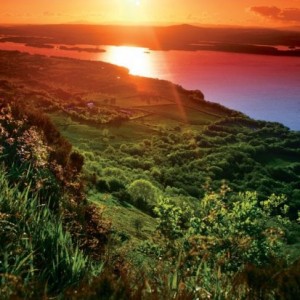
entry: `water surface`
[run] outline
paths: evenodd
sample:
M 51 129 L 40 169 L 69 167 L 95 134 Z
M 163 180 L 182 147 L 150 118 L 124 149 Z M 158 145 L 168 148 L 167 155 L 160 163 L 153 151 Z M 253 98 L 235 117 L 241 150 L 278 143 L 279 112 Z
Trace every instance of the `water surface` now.
M 51 56 L 62 56 L 87 60 L 100 60 L 127 67 L 131 74 L 156 78 L 166 79 L 179 84 L 188 89 L 200 89 L 208 100 L 220 103 L 226 106 L 243 112 L 253 118 L 280 122 L 295 130 L 300 130 L 300 57 L 285 57 L 204 51 L 150 51 L 145 48 L 121 46 L 97 46 L 107 51 L 97 53 L 62 50 L 57 48 L 49 49 L 31 47 L 15 43 L 0 43 L 0 49 L 24 51 L 33 54 L 41 54 Z M 97 47 L 89 45 L 80 45 L 87 48 Z

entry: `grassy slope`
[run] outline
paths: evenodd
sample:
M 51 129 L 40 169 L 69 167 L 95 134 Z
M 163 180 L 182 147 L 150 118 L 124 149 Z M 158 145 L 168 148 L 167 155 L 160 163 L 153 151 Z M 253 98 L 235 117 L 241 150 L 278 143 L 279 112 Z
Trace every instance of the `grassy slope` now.
M 119 168 L 128 174 L 128 184 L 133 180 L 141 177 L 149 179 L 149 172 L 133 167 L 126 167 L 104 150 L 111 146 L 116 150 L 123 144 L 130 147 L 140 143 L 144 140 L 159 139 L 162 134 L 181 133 L 192 131 L 208 138 L 211 133 L 217 138 L 210 137 L 214 141 L 223 134 L 211 130 L 207 133 L 207 125 L 233 115 L 244 117 L 240 114 L 216 105 L 201 100 L 198 94 L 194 98 L 194 92 L 188 92 L 175 85 L 164 81 L 130 76 L 126 69 L 100 62 L 79 61 L 61 58 L 48 58 L 17 53 L 0 52 L 0 74 L 1 86 L 0 95 L 21 99 L 34 107 L 39 107 L 48 113 L 61 132 L 76 148 L 85 153 L 87 173 L 97 172 L 101 175 L 103 168 Z M 152 235 L 155 229 L 155 222 L 153 218 L 131 206 L 122 205 L 110 195 L 98 192 L 92 187 L 89 196 L 90 200 L 105 206 L 106 210 L 105 214 L 111 218 L 114 228 L 119 232 L 123 232 L 134 239 L 142 240 Z M 92 124 L 82 119 L 73 119 L 68 107 L 80 107 L 83 113 L 91 114 L 87 104 L 91 100 L 97 108 L 105 108 L 113 113 L 125 109 L 130 112 L 129 119 L 121 124 Z M 262 165 L 283 166 L 299 163 L 299 154 L 295 153 L 295 159 L 291 159 L 291 155 L 278 155 L 275 151 L 272 155 L 264 154 L 257 159 Z M 237 124 L 233 135 L 240 131 L 247 137 L 254 133 L 252 127 Z M 142 218 L 143 226 L 141 232 L 135 231 L 133 221 Z M 265 137 L 280 140 L 280 136 L 273 132 Z M 215 151 L 213 148 L 198 147 L 199 151 Z M 218 150 L 221 158 L 223 150 L 218 145 Z M 164 160 L 163 152 L 159 152 Z M 239 141 L 235 141 L 237 148 Z M 117 155 L 124 155 L 118 151 Z M 263 126 L 256 124 L 257 127 Z M 147 159 L 152 157 L 143 157 Z

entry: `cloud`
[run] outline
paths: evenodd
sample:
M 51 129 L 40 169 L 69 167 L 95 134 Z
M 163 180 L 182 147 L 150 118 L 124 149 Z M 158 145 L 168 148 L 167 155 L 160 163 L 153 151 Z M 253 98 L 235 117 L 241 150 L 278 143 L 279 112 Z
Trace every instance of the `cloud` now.
M 293 22 L 300 22 L 300 9 L 298 8 L 287 8 L 281 9 L 277 7 L 273 6 L 255 6 L 250 8 L 250 11 L 263 17 L 271 19 L 280 21 Z
M 281 14 L 283 19 L 286 20 L 295 21 L 300 22 L 300 9 L 296 8 L 288 8 L 290 9 L 285 9 Z

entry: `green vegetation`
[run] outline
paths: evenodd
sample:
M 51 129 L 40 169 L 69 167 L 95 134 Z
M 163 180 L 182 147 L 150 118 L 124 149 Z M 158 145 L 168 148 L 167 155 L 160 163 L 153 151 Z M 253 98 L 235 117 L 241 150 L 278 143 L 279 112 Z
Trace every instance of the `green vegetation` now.
M 47 283 L 47 292 L 53 293 L 72 285 L 77 284 L 84 276 L 93 271 L 88 259 L 73 243 L 70 234 L 63 229 L 62 222 L 58 216 L 55 216 L 48 206 L 41 206 L 36 198 L 29 198 L 31 186 L 29 186 L 21 193 L 18 186 L 10 187 L 2 167 L 0 180 L 1 198 L 0 205 L 1 217 L 0 221 L 1 225 L 1 247 L 0 263 L 1 282 L 0 286 L 1 294 L 1 298 L 8 298 L 15 293 L 22 297 L 32 297 L 34 292 L 29 288 L 36 283 L 38 277 L 40 284 Z M 37 296 L 41 296 L 43 291 L 39 291 Z
M 212 193 L 204 197 L 199 203 L 197 208 L 192 210 L 187 206 L 180 208 L 169 199 L 161 199 L 158 205 L 155 209 L 159 222 L 158 228 L 162 236 L 166 239 L 165 248 L 160 252 L 168 259 L 173 256 L 173 260 L 177 262 L 176 266 L 172 266 L 174 288 L 179 292 L 179 283 L 184 282 L 187 289 L 193 289 L 195 297 L 204 298 L 223 299 L 224 297 L 242 299 L 257 292 L 251 284 L 247 287 L 245 283 L 239 285 L 234 281 L 244 270 L 250 264 L 257 267 L 269 267 L 280 259 L 284 258 L 283 248 L 284 240 L 284 231 L 290 223 L 289 219 L 281 216 L 272 217 L 273 211 L 284 203 L 287 199 L 273 195 L 268 199 L 259 203 L 256 194 L 248 192 L 232 197 L 227 197 L 226 192 L 222 190 L 218 193 Z M 269 297 L 273 294 L 278 294 L 281 287 L 268 292 L 268 282 L 264 291 L 264 297 Z M 283 215 L 287 212 L 289 206 L 284 206 L 282 210 Z M 251 289 L 250 295 L 246 288 Z
M 164 81 L 132 77 L 123 69 L 102 63 L 78 62 L 70 59 L 35 57 L 18 53 L 4 53 L 0 58 L 0 95 L 6 99 L 0 102 L 0 160 L 2 164 L 0 171 L 0 289 L 5 298 L 41 298 L 54 297 L 72 299 L 295 299 L 299 292 L 300 238 L 299 234 L 300 186 L 300 133 L 292 131 L 280 124 L 254 120 L 216 104 L 205 101 L 200 91 L 187 91 L 180 87 Z M 35 75 L 28 79 L 22 71 Z M 83 81 L 81 74 L 88 74 Z
M 105 127 L 105 140 L 101 128 L 86 127 L 85 134 L 80 134 L 82 124 L 73 122 L 71 127 L 63 127 L 63 117 L 55 114 L 53 119 L 60 127 L 62 132 L 85 158 L 84 172 L 90 200 L 106 208 L 104 215 L 112 220 L 112 228 L 119 242 L 113 251 L 129 263 L 134 273 L 142 269 L 143 281 L 138 281 L 146 291 L 145 281 L 152 295 L 166 299 L 186 297 L 204 299 L 210 297 L 214 299 L 234 299 L 267 297 L 295 297 L 299 291 L 296 281 L 300 249 L 299 226 L 296 221 L 300 207 L 298 193 L 300 152 L 298 146 L 300 135 L 279 124 L 252 120 L 244 116 L 219 116 L 217 121 L 207 118 L 207 123 L 189 124 L 163 113 L 156 113 L 154 123 L 148 122 L 149 118 L 129 120 L 118 127 Z M 282 284 L 282 275 L 290 278 L 286 285 Z M 149 134 L 141 135 L 145 127 Z M 272 272 L 278 274 L 273 279 Z M 138 213 L 141 209 L 145 214 Z M 262 281 L 267 282 L 263 287 Z
M 78 175 L 83 163 L 83 157 L 75 152 L 71 153 L 71 145 L 61 137 L 48 118 L 28 111 L 15 103 L 7 103 L 1 100 L 0 125 L 1 134 L 0 200 L 0 289 L 1 299 L 11 299 L 11 297 L 34 298 L 60 294 L 67 288 L 96 275 L 101 271 L 102 264 L 98 262 L 97 266 L 87 255 L 88 251 L 94 251 L 90 242 L 100 240 L 101 234 L 97 231 L 98 239 L 95 235 L 94 225 L 100 226 L 100 221 L 95 213 L 94 218 L 95 225 L 88 219 L 88 224 L 85 215 L 94 209 L 82 199 L 80 184 Z M 90 231 L 90 237 L 86 234 L 80 237 L 86 230 Z M 81 247 L 85 243 L 85 250 Z M 74 218 L 68 223 L 70 217 Z
M 85 130 L 85 136 L 80 134 L 81 125 L 74 122 L 72 128 L 66 130 L 62 129 L 62 133 L 81 151 L 85 158 L 85 170 L 98 184 L 100 192 L 110 192 L 108 181 L 114 178 L 119 182 L 119 190 L 127 190 L 126 186 L 130 185 L 136 180 L 141 179 L 149 181 L 162 192 L 173 195 L 196 198 L 203 197 L 208 186 L 213 190 L 217 190 L 226 181 L 233 193 L 245 191 L 257 191 L 260 201 L 273 193 L 286 195 L 291 209 L 289 214 L 291 218 L 296 219 L 300 205 L 298 195 L 299 188 L 298 183 L 300 179 L 298 170 L 300 155 L 296 142 L 299 138 L 299 133 L 290 131 L 280 124 L 263 122 L 254 122 L 247 118 L 228 117 L 209 126 L 188 127 L 182 126 L 166 127 L 167 119 L 162 119 L 162 127 L 157 129 L 158 124 L 152 125 L 152 134 L 148 137 L 135 135 L 145 124 L 136 121 L 129 124 L 124 124 L 118 131 L 113 128 L 108 129 L 112 137 L 101 143 L 101 135 L 98 129 L 98 139 L 94 141 L 97 134 L 96 129 Z M 114 174 L 108 172 L 118 169 Z M 127 131 L 129 125 L 131 130 Z

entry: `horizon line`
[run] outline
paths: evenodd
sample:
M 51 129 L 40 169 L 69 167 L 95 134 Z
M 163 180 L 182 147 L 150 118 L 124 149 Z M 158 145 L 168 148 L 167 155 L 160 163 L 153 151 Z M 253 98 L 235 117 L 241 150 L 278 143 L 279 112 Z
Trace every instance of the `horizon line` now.
M 77 26 L 75 25 L 90 26 L 111 26 L 134 27 L 159 27 L 182 26 L 184 25 L 189 26 L 211 28 L 239 28 L 262 29 L 293 30 L 300 31 L 300 25 L 290 26 L 263 26 L 231 24 L 221 24 L 199 23 L 173 22 L 154 22 L 156 23 L 150 22 L 139 23 L 117 22 L 107 22 L 101 23 L 81 21 L 74 21 L 76 22 L 48 23 L 0 23 L 0 26 L 53 26 L 72 25 Z

